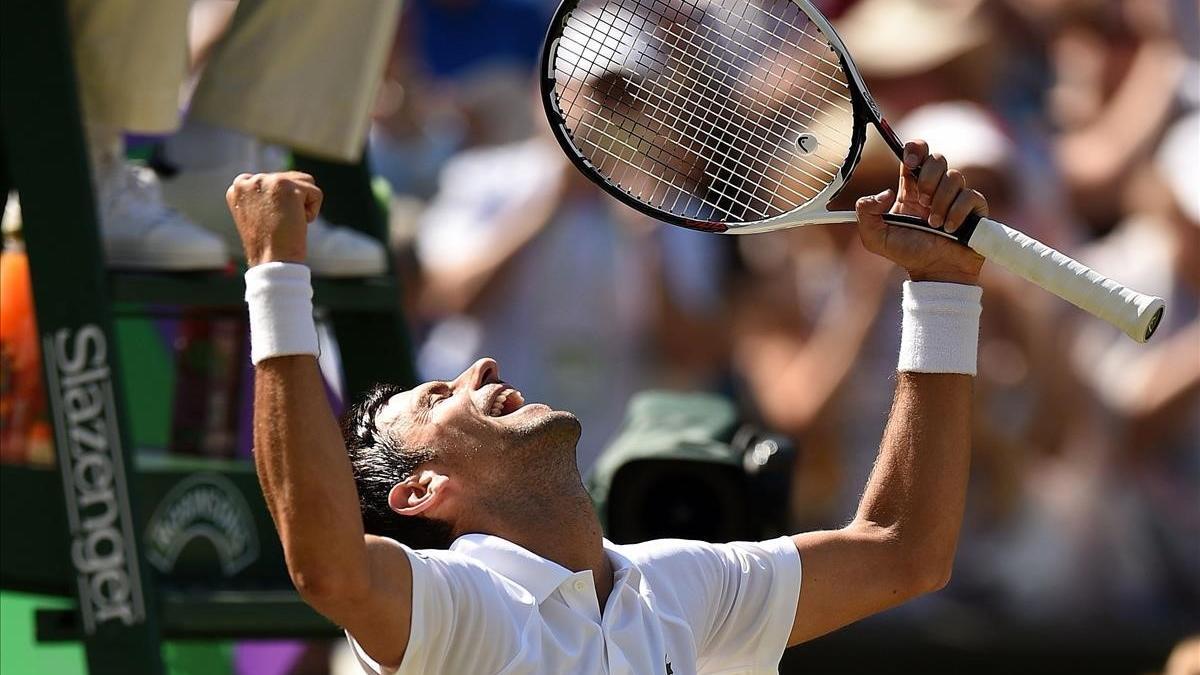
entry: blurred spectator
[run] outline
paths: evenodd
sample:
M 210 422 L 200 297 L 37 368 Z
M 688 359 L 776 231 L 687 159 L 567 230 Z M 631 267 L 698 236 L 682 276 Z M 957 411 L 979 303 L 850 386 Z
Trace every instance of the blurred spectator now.
M 1197 312 L 1196 283 L 1180 281 L 1200 266 L 1200 231 L 1180 208 L 1169 211 L 1175 225 L 1145 229 L 1129 224 L 1110 237 L 1109 256 L 1091 258 L 1098 268 L 1141 290 L 1165 296 L 1176 317 L 1149 346 L 1139 344 L 990 265 L 985 268 L 985 306 L 980 348 L 972 498 L 954 581 L 934 602 L 964 600 L 974 612 L 1020 623 L 1135 621 L 1166 625 L 1200 606 L 1196 570 L 1200 570 L 1198 476 L 1200 434 L 1193 363 L 1200 358 L 1200 330 L 1189 323 Z M 1097 43 L 1104 59 L 1164 54 L 1154 77 L 1119 73 L 1114 81 L 1136 89 L 1157 85 L 1141 110 L 1123 110 L 1114 100 L 1105 113 L 1131 125 L 1111 147 L 1094 146 L 1121 176 L 1096 203 L 1145 221 L 1146 204 L 1173 204 L 1178 199 L 1147 197 L 1150 179 L 1135 181 L 1178 97 L 1179 50 L 1173 32 L 1129 27 L 1166 7 L 1157 2 L 1114 12 L 1109 3 L 1042 2 L 1053 19 L 1039 25 L 980 2 L 864 1 L 853 3 L 837 24 L 881 104 L 903 138 L 925 138 L 989 198 L 993 216 L 1068 250 L 1093 237 L 1094 214 L 1084 212 L 1061 163 L 1070 135 L 1052 135 L 1051 93 L 1070 72 L 1039 69 L 1038 35 L 1049 47 L 1072 22 L 1060 17 L 1111 17 L 1110 30 L 1138 38 Z M 805 526 L 833 526 L 849 515 L 855 494 L 844 494 L 869 472 L 875 441 L 858 420 L 887 411 L 879 384 L 894 367 L 888 321 L 873 321 L 882 297 L 891 292 L 882 278 L 873 286 L 837 232 L 804 231 L 759 236 L 738 241 L 747 273 L 734 305 L 734 368 L 757 415 L 797 438 L 802 451 L 794 484 L 794 518 Z M 895 182 L 896 161 L 884 145 L 869 142 L 859 167 L 834 207 L 847 209 L 858 195 L 877 192 Z M 1172 133 L 1174 168 L 1166 170 L 1178 194 L 1196 196 L 1200 131 Z M 1005 46 L 1014 25 L 1033 38 L 1024 54 Z M 1089 388 L 1124 402 L 1127 408 L 1097 407 Z M 1051 76 L 1007 78 L 1024 66 Z M 1131 189 L 1143 195 L 1140 208 L 1125 194 Z M 1094 162 L 1079 171 L 1108 170 Z
M 895 364 L 882 365 L 881 355 L 865 345 L 882 308 L 884 298 L 898 289 L 894 280 L 889 284 L 890 266 L 861 248 L 851 228 L 807 228 L 739 239 L 745 273 L 734 281 L 732 362 L 753 414 L 769 427 L 793 437 L 800 449 L 793 479 L 793 518 L 798 526 L 825 527 L 848 516 L 845 502 L 854 476 L 847 476 L 847 459 L 859 449 L 860 410 L 854 407 L 858 394 L 871 391 L 844 392 L 854 372 L 868 370 L 885 379 Z
M 189 3 L 183 0 L 142 3 L 125 0 L 70 1 L 70 24 L 97 193 L 102 236 L 110 264 L 117 267 L 184 269 L 224 267 L 229 248 L 218 238 L 165 204 L 155 174 L 126 162 L 122 132 L 165 134 L 179 127 L 180 87 L 188 70 L 205 65 L 189 104 L 189 118 L 222 129 L 231 129 L 320 155 L 351 162 L 360 156 L 378 77 L 398 8 L 397 0 L 374 0 L 349 13 L 338 1 L 308 2 L 303 13 L 278 0 L 244 0 L 229 20 L 229 10 L 202 13 L 216 28 L 198 39 L 191 64 L 186 46 Z M 318 226 L 309 236 L 315 263 L 326 257 L 329 273 L 376 273 L 384 267 L 383 249 L 377 243 L 344 230 Z M 177 168 L 217 171 L 226 185 L 240 171 L 275 168 L 248 162 L 239 143 L 212 143 L 212 132 L 190 144 L 191 152 L 174 154 L 168 160 Z M 221 208 L 222 188 L 201 193 Z
M 1079 238 L 1055 162 L 1053 144 L 1041 109 L 1043 94 L 1035 89 L 1046 86 L 1036 40 L 1030 49 L 1028 27 L 1001 12 L 996 5 L 975 0 L 932 1 L 928 0 L 864 0 L 855 4 L 837 24 L 872 92 L 889 119 L 896 121 L 918 108 L 942 101 L 968 102 L 979 106 L 1009 141 L 1012 186 L 1008 196 L 1022 216 L 1016 226 L 1052 246 L 1073 245 Z M 958 163 L 957 153 L 971 152 L 972 138 L 941 135 L 954 146 L 941 151 L 954 166 Z M 881 143 L 868 142 L 867 152 L 888 152 Z
M 417 0 L 406 6 L 388 65 L 372 131 L 371 162 L 398 193 L 428 198 L 435 189 L 437 171 L 454 152 L 468 148 L 517 142 L 531 135 L 535 118 L 529 115 L 528 92 L 552 7 L 529 0 Z
M 1200 432 L 1200 427 L 1189 429 L 1178 426 L 1182 422 L 1199 423 L 1194 404 L 1200 401 L 1200 318 L 1200 178 L 1200 113 L 1194 112 L 1174 123 L 1157 152 L 1154 164 L 1141 166 L 1143 176 L 1132 212 L 1114 232 L 1091 247 L 1084 256 L 1097 265 L 1121 270 L 1121 278 L 1133 286 L 1166 299 L 1168 308 L 1154 341 L 1144 346 L 1117 339 L 1107 325 L 1090 321 L 1080 336 L 1076 361 L 1104 405 L 1137 425 L 1124 443 L 1156 445 L 1175 436 L 1181 441 L 1188 437 L 1179 431 Z M 1129 450 L 1143 450 L 1135 444 Z
M 1189 613 L 1200 607 L 1200 510 L 1200 387 L 1200 199 L 1197 151 L 1200 147 L 1200 113 L 1193 112 L 1176 122 L 1165 137 L 1152 163 L 1139 166 L 1140 179 L 1129 214 L 1112 233 L 1089 249 L 1083 259 L 1101 268 L 1119 270 L 1123 282 L 1166 299 L 1168 308 L 1153 342 L 1138 346 L 1100 322 L 1088 322 L 1071 353 L 1081 378 L 1092 390 L 1101 408 L 1094 423 L 1103 427 L 1110 443 L 1109 478 L 1103 499 L 1118 511 L 1122 520 L 1093 523 L 1105 544 L 1122 547 L 1131 567 L 1130 577 L 1110 581 L 1110 593 L 1127 608 L 1153 615 L 1166 611 Z
M 1123 188 L 1135 166 L 1157 139 L 1174 106 L 1185 67 L 1183 54 L 1173 32 L 1172 4 L 1166 0 L 1127 0 L 1117 3 L 1065 3 L 1049 45 L 1053 80 L 1047 109 L 1058 132 L 1055 149 L 1058 165 L 1077 211 L 1098 234 L 1108 231 L 1120 218 Z
M 417 50 L 428 74 L 435 82 L 454 81 L 484 69 L 501 66 L 528 73 L 534 69 L 549 19 L 550 6 L 529 0 L 412 0 L 406 20 L 411 22 L 410 34 L 414 37 Z
M 704 317 L 718 310 L 715 239 L 673 228 L 662 229 L 602 196 L 571 166 L 551 139 L 541 135 L 521 143 L 468 151 L 454 158 L 445 168 L 438 193 L 420 223 L 416 249 L 426 277 L 423 307 L 427 316 L 437 319 L 418 355 L 423 377 L 445 377 L 482 354 L 493 355 L 504 365 L 506 377 L 522 390 L 527 400 L 548 401 L 577 413 L 584 426 L 577 457 L 586 471 L 622 419 L 628 396 L 664 378 L 693 387 L 706 384 L 694 361 L 660 378 L 659 370 L 671 370 L 673 351 L 661 350 L 656 343 L 670 328 L 657 325 L 671 317 Z M 695 339 L 721 345 L 720 335 L 691 335 Z
M 1200 675 L 1200 637 L 1194 636 L 1180 642 L 1172 651 L 1166 663 L 1162 675 Z
M 427 200 L 436 191 L 439 169 L 461 145 L 465 134 L 463 121 L 450 100 L 439 94 L 425 73 L 408 33 L 408 28 L 403 19 L 396 35 L 373 114 L 368 155 L 373 170 L 386 179 L 396 194 Z
M 871 93 L 878 99 L 889 119 L 898 119 L 916 107 L 939 100 L 953 99 L 987 103 L 995 83 L 995 49 L 992 43 L 997 37 L 988 15 L 981 8 L 981 0 L 950 0 L 939 2 L 924 0 L 859 0 L 835 24 L 858 68 L 868 79 Z

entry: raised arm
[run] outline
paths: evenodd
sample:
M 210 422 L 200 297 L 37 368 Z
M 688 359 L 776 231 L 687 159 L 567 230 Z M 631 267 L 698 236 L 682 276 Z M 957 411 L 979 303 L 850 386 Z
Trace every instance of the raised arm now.
M 900 372 L 894 400 L 875 466 L 852 523 L 840 530 L 805 533 L 793 536 L 803 564 L 803 578 L 789 645 L 795 645 L 944 586 L 949 578 L 964 510 L 969 463 L 972 376 L 955 372 Z M 858 201 L 859 233 L 866 248 L 906 268 L 912 282 L 946 282 L 967 287 L 940 287 L 950 296 L 972 296 L 983 259 L 969 249 L 942 238 L 885 224 L 880 216 L 897 201 L 890 191 Z M 908 145 L 907 165 L 921 167 L 919 179 L 902 170 L 897 210 L 927 218 L 953 232 L 971 211 L 986 213 L 986 203 L 978 193 L 967 189 L 960 173 L 948 170 L 942 157 L 929 155 L 923 142 Z M 913 290 L 922 292 L 939 287 L 926 286 Z
M 289 574 L 305 601 L 333 621 L 347 628 L 370 653 L 385 657 L 380 661 L 399 663 L 407 643 L 411 610 L 411 567 L 403 550 L 389 541 L 364 534 L 357 493 L 344 441 L 328 402 L 315 356 L 286 344 L 295 334 L 268 341 L 270 331 L 285 328 L 287 322 L 299 322 L 299 332 L 313 331 L 304 268 L 292 268 L 305 276 L 287 281 L 300 284 L 301 301 L 297 307 L 295 292 L 259 286 L 251 308 L 255 345 L 254 441 L 257 475 L 282 543 Z M 319 212 L 322 196 L 310 175 L 293 172 L 281 174 L 240 175 L 226 193 L 251 268 L 270 263 L 303 263 L 306 258 L 306 226 Z M 253 316 L 274 313 L 276 318 L 257 323 Z

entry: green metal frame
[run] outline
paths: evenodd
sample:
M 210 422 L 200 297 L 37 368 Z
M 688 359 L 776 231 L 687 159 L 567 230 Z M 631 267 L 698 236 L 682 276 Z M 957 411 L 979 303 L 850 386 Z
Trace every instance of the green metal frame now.
M 304 636 L 332 634 L 332 626 L 303 606 L 290 588 L 229 589 L 230 580 L 218 577 L 184 592 L 164 590 L 145 558 L 138 485 L 143 482 L 131 452 L 112 319 L 114 308 L 126 315 L 152 304 L 244 311 L 241 274 L 156 274 L 108 273 L 102 252 L 70 47 L 65 0 L 4 0 L 0 23 L 0 195 L 14 188 L 20 194 L 36 311 L 59 469 L 52 471 L 1 466 L 4 532 L 25 534 L 26 542 L 0 550 L 0 586 L 72 594 L 78 603 L 74 612 L 39 611 L 39 637 L 50 640 L 82 639 L 92 675 L 160 675 L 164 670 L 160 647 L 163 637 L 188 638 Z M 315 282 L 315 302 L 327 310 L 341 348 L 347 392 L 357 393 L 379 379 L 411 385 L 414 373 L 394 274 L 375 279 Z M 372 194 L 366 164 L 342 165 L 297 156 L 296 166 L 313 174 L 326 192 L 326 212 L 336 222 L 349 224 L 386 241 L 386 216 Z M 248 501 L 258 517 L 266 514 L 261 500 Z M 287 584 L 280 558 L 276 578 Z
M 157 675 L 162 673 L 156 587 L 139 547 L 133 519 L 138 499 L 127 478 L 132 470 L 123 408 L 105 273 L 83 137 L 63 3 L 38 0 L 5 0 L 0 41 L 0 98 L 7 176 L 21 196 L 44 370 L 55 437 L 69 535 L 61 555 L 72 556 L 75 595 L 82 622 L 89 672 L 95 675 Z

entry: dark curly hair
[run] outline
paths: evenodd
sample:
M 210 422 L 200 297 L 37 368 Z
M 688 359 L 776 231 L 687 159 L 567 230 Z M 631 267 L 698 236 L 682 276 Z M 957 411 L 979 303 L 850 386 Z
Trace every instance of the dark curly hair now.
M 448 523 L 422 516 L 404 516 L 396 513 L 388 506 L 388 495 L 392 488 L 412 475 L 418 466 L 432 457 L 433 453 L 428 449 L 403 447 L 390 429 L 379 429 L 375 423 L 377 414 L 391 397 L 404 390 L 398 385 L 376 384 L 342 416 L 341 427 L 358 493 L 365 533 L 392 538 L 414 549 L 427 548 L 447 549 L 452 541 L 452 530 Z

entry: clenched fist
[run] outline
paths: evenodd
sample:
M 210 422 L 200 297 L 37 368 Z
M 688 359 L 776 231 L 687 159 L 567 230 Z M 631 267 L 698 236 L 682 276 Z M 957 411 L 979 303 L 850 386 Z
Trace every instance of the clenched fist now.
M 272 174 L 242 174 L 236 177 L 226 193 L 226 199 L 236 224 L 250 266 L 268 262 L 304 262 L 306 257 L 306 232 L 308 223 L 312 222 L 320 211 L 323 195 L 310 174 L 292 171 Z
M 980 193 L 968 187 L 960 171 L 948 169 L 946 159 L 938 154 L 930 155 L 928 147 L 922 140 L 906 143 L 904 164 L 900 169 L 898 198 L 891 189 L 872 197 L 860 198 L 856 205 L 859 234 L 865 248 L 904 267 L 913 281 L 940 281 L 976 285 L 984 258 L 969 248 L 947 239 L 916 230 L 886 224 L 881 216 L 890 209 L 895 213 L 917 216 L 949 233 L 955 232 L 972 212 L 986 217 L 988 210 L 987 202 Z

